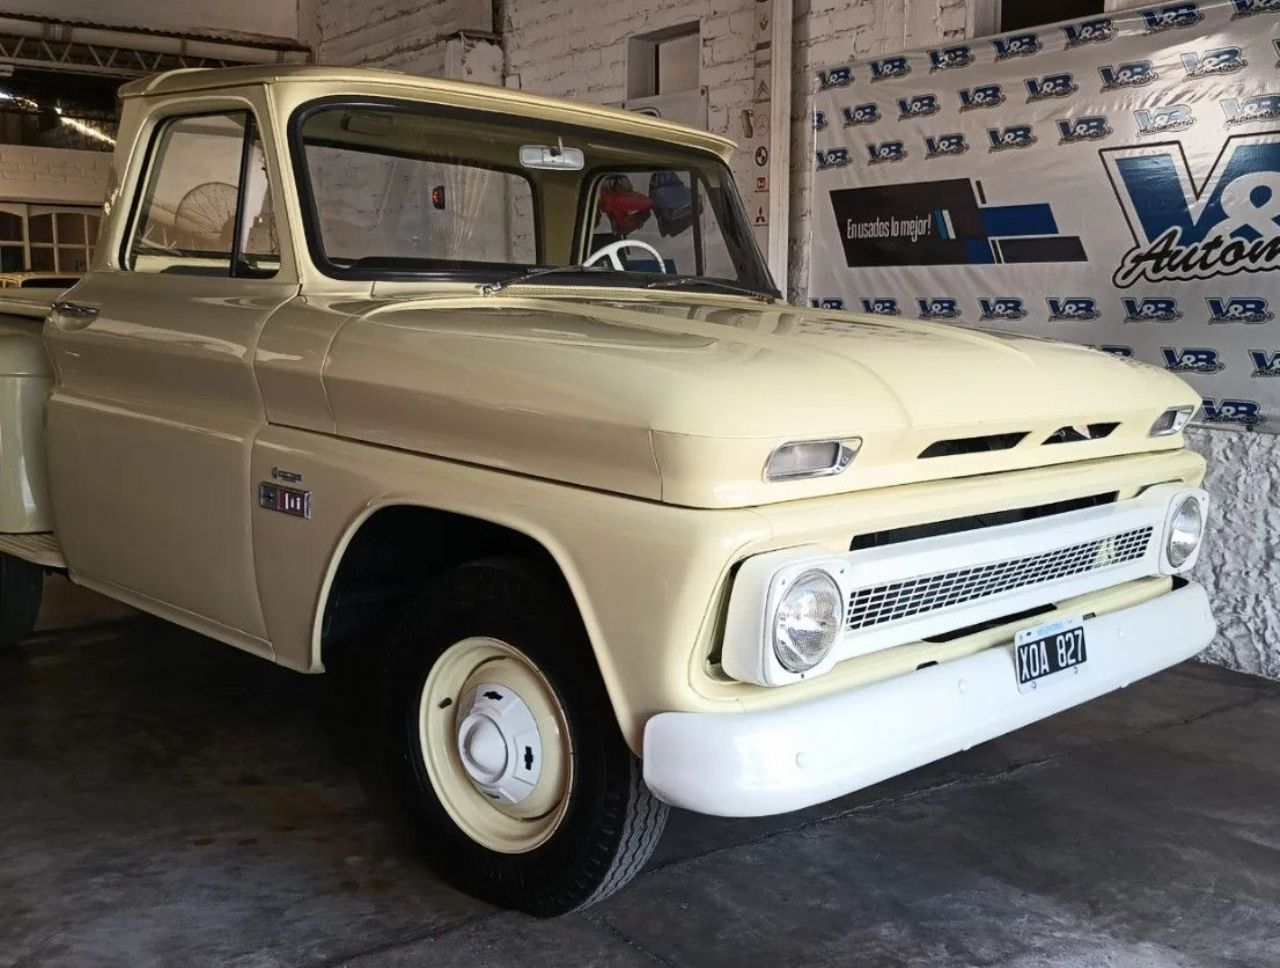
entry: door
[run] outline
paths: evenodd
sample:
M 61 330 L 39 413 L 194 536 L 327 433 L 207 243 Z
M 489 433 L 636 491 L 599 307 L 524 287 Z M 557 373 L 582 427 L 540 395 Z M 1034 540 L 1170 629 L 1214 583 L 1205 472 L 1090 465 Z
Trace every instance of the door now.
M 266 420 L 253 369 L 255 347 L 267 318 L 297 292 L 295 277 L 281 257 L 273 218 L 267 156 L 250 109 L 166 117 L 151 132 L 138 197 L 116 261 L 87 275 L 53 311 L 44 331 L 58 379 L 48 407 L 47 426 L 52 498 L 57 531 L 74 579 L 257 652 L 269 652 L 257 592 L 251 544 L 249 459 L 252 441 Z

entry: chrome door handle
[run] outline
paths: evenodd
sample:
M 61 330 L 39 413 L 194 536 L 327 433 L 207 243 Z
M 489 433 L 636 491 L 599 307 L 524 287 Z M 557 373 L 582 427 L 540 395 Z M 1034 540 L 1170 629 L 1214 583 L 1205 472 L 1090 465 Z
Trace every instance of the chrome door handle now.
M 64 329 L 78 329 L 86 327 L 98 317 L 100 311 L 97 307 L 66 301 L 55 301 L 51 307 L 51 317 L 54 323 Z

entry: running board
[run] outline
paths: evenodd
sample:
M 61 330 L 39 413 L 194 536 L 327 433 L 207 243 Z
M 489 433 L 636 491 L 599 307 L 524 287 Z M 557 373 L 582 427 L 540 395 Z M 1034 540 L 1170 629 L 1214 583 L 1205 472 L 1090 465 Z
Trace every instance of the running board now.
M 0 533 L 0 553 L 6 553 L 45 568 L 66 570 L 66 563 L 58 541 L 53 532 L 39 532 L 26 534 Z

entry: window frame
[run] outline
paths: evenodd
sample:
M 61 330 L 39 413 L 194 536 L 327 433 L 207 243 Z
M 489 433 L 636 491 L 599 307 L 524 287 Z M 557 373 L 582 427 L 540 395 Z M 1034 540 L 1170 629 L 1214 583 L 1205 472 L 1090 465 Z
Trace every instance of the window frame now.
M 1004 0 L 971 0 L 968 15 L 968 39 L 974 39 L 992 36 L 999 36 L 1004 33 L 1038 29 L 1045 26 L 1051 26 L 1062 21 L 1047 21 L 1027 28 L 1015 28 L 1011 31 L 1003 29 L 1002 22 Z M 1102 14 L 1116 13 L 1122 8 L 1120 0 L 1103 0 Z M 1100 14 L 1089 14 L 1084 16 L 1097 16 Z
M 701 59 L 702 23 L 699 19 L 628 37 L 625 61 L 626 77 L 626 100 L 675 96 L 699 90 L 702 86 L 702 63 Z M 681 41 L 693 43 L 689 62 L 694 69 L 695 81 L 693 85 L 672 90 L 664 89 L 662 65 L 663 49 Z
M 18 249 L 21 253 L 21 270 L 0 269 L 4 272 L 23 271 L 30 271 L 29 215 L 30 203 L 22 203 L 0 202 L 0 213 L 11 215 L 18 219 L 21 230 L 21 240 L 0 240 L 0 249 Z
M 172 125 L 201 118 L 243 116 L 245 120 L 241 139 L 236 188 L 236 205 L 226 274 L 195 269 L 166 273 L 172 275 L 198 276 L 203 278 L 256 279 L 274 279 L 283 267 L 283 251 L 277 252 L 278 266 L 272 270 L 258 270 L 248 264 L 242 251 L 245 234 L 243 221 L 246 183 L 255 135 L 260 140 L 264 160 L 269 168 L 269 148 L 252 106 L 245 104 L 192 112 L 177 112 L 158 118 L 150 132 L 137 177 L 133 182 L 135 186 L 118 253 L 120 272 L 149 272 L 136 268 L 136 257 L 132 250 L 154 174 L 157 152 L 162 140 Z M 280 238 L 275 199 L 273 194 L 271 216 L 274 224 L 276 239 Z M 271 181 L 268 171 L 268 189 L 273 192 L 278 189 Z
M 24 254 L 22 271 L 53 272 L 81 275 L 91 270 L 103 217 L 101 209 L 94 209 L 84 206 L 31 203 L 15 203 L 0 206 L 5 213 L 17 216 L 23 223 L 24 243 L 10 240 L 0 241 L 0 247 L 15 248 L 22 246 Z M 74 242 L 61 239 L 60 219 L 69 216 L 81 219 L 84 235 L 83 241 Z M 49 218 L 49 241 L 36 241 L 32 240 L 31 225 L 33 220 Z M 49 254 L 50 268 L 36 268 L 34 264 L 36 252 Z M 64 256 L 71 251 L 75 257 L 84 261 L 84 269 L 64 264 Z M 91 232 L 87 221 L 91 218 L 99 220 L 97 228 Z M 24 209 L 20 214 L 16 208 Z
M 325 96 L 305 102 L 293 110 L 287 124 L 287 145 L 308 255 L 313 266 L 323 275 L 337 280 L 371 282 L 452 282 L 481 283 L 501 281 L 521 272 L 519 266 L 509 265 L 491 269 L 443 270 L 406 270 L 384 269 L 346 270 L 326 262 L 319 240 L 318 218 L 306 163 L 300 127 L 313 112 L 334 106 L 433 112 L 440 117 L 486 118 L 500 124 L 512 115 L 478 108 L 465 108 L 409 98 L 338 94 Z M 680 149 L 719 167 L 732 189 L 727 195 L 746 232 L 744 256 L 753 264 L 752 281 L 721 280 L 777 297 L 778 292 L 751 232 L 749 220 L 728 165 L 713 153 L 679 145 Z M 589 191 L 581 191 L 570 250 L 579 254 L 594 222 L 588 221 Z M 521 118 L 521 123 L 557 135 L 569 128 L 586 136 L 601 134 L 598 128 L 535 118 Z M 544 214 L 537 183 L 530 178 L 535 208 L 536 267 L 543 266 L 543 220 Z M 674 146 L 661 140 L 611 132 L 610 136 L 625 144 Z M 599 168 L 583 171 L 583 185 L 589 184 Z

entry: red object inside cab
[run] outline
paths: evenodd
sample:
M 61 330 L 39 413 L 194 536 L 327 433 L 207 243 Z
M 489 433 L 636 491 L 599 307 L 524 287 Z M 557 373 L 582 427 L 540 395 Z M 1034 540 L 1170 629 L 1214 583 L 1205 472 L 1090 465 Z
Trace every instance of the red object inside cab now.
M 621 174 L 608 176 L 602 180 L 599 197 L 599 207 L 610 221 L 612 232 L 616 235 L 627 235 L 641 227 L 650 217 L 653 204 L 649 196 L 635 191 L 629 178 Z

